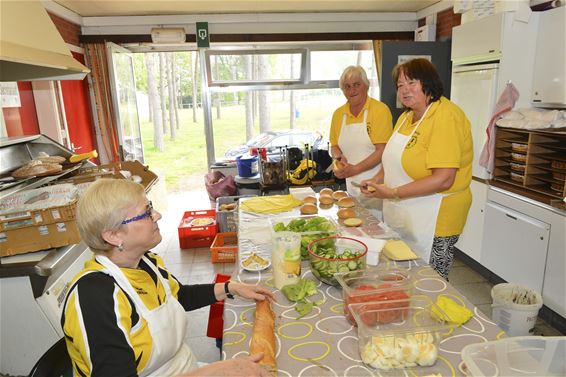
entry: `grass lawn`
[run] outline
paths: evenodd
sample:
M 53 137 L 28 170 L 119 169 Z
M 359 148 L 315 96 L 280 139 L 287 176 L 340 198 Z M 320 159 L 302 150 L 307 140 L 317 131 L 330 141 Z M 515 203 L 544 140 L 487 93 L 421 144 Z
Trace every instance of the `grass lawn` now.
M 170 133 L 164 135 L 165 145 L 164 153 L 157 151 L 153 145 L 153 124 L 147 121 L 141 123 L 141 128 L 144 147 L 145 163 L 165 181 L 168 191 L 180 191 L 184 190 L 183 180 L 190 177 L 201 179 L 208 170 L 206 152 L 206 143 L 204 133 L 204 122 L 201 108 L 198 114 L 199 123 L 192 123 L 192 109 L 180 109 L 179 114 L 181 123 L 175 140 L 170 139 Z M 213 121 L 215 150 L 216 160 L 221 159 L 228 147 L 245 143 L 245 107 L 241 105 L 228 106 L 224 105 L 221 109 L 221 119 L 216 119 L 216 107 L 212 111 Z M 331 117 L 336 105 L 322 98 L 313 100 L 308 103 L 299 102 L 298 107 L 301 113 L 295 124 L 295 128 L 318 131 L 328 136 Z M 289 129 L 289 108 L 287 102 L 273 102 L 271 112 L 271 126 L 273 130 Z M 259 133 L 259 127 L 255 126 L 255 134 Z

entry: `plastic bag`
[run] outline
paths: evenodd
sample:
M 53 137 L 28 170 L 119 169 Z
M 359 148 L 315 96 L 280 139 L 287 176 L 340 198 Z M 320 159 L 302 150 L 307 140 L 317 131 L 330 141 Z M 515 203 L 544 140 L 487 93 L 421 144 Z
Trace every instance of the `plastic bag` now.
M 214 201 L 217 197 L 231 196 L 235 195 L 237 191 L 236 185 L 233 176 L 226 176 L 219 171 L 212 171 L 214 172 L 207 173 L 204 177 L 206 190 L 210 199 Z

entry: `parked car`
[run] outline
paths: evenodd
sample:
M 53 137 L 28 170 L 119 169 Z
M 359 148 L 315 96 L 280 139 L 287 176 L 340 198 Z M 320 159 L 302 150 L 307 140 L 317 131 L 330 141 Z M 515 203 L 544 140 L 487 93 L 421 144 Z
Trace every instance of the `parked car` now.
M 239 145 L 228 149 L 225 154 L 225 158 L 230 159 L 234 159 L 238 156 L 248 152 L 250 148 L 267 148 L 267 156 L 275 157 L 279 156 L 280 151 L 280 147 L 296 147 L 302 150 L 307 143 L 310 148 L 319 149 L 327 149 L 327 140 L 318 132 L 302 130 L 284 130 L 282 131 L 269 131 L 258 135 L 249 140 L 246 144 Z

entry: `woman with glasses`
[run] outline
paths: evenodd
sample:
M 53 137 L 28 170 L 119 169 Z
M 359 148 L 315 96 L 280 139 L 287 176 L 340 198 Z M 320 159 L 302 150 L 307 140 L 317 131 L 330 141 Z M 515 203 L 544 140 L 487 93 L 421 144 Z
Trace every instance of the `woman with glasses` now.
M 262 353 L 246 357 L 213 363 L 200 368 L 190 348 L 184 343 L 187 325 L 187 311 L 195 310 L 234 295 L 253 300 L 273 300 L 272 292 L 265 287 L 232 282 L 213 284 L 183 285 L 165 268 L 162 259 L 149 251 L 163 240 L 157 222 L 161 217 L 148 200 L 141 185 L 127 180 L 101 179 L 92 184 L 81 197 L 77 210 L 77 223 L 82 239 L 96 255 L 74 279 L 64 304 L 61 321 L 69 354 L 73 362 L 74 375 L 87 376 L 174 376 L 180 374 L 206 376 L 268 376 L 268 372 L 256 363 L 263 357 Z

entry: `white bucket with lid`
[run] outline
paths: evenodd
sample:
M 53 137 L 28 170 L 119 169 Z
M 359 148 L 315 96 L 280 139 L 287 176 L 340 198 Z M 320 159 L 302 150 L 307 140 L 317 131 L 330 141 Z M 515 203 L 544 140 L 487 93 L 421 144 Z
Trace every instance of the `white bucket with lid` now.
M 493 302 L 492 307 L 492 318 L 494 322 L 506 332 L 508 336 L 515 336 L 532 335 L 537 319 L 539 311 L 543 304 L 542 296 L 537 292 L 527 287 L 515 284 L 505 283 L 493 286 L 491 293 Z

